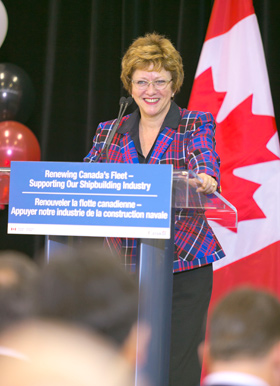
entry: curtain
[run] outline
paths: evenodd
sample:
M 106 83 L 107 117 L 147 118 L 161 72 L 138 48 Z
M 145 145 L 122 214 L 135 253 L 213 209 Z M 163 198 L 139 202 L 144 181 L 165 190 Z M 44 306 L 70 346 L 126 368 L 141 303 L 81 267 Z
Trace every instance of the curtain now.
M 6 38 L 0 49 L 0 63 L 12 63 L 24 69 L 31 78 L 36 94 L 35 106 L 29 119 L 25 124 L 36 136 L 40 144 L 43 161 L 53 161 L 80 162 L 90 149 L 94 133 L 99 122 L 115 118 L 119 108 L 119 97 L 127 95 L 120 82 L 120 70 L 121 58 L 133 39 L 148 32 L 157 32 L 169 38 L 180 52 L 183 58 L 185 75 L 184 85 L 174 101 L 182 107 L 187 106 L 213 3 L 211 0 L 119 0 L 82 0 L 30 0 L 26 2 L 16 2 L 12 0 L 2 0 L 7 11 L 9 24 Z M 280 3 L 270 0 L 253 0 L 254 6 L 262 36 L 275 111 L 277 127 L 280 128 L 280 91 L 279 68 L 280 59 L 279 40 L 279 25 Z M 0 212 L 1 249 L 18 249 L 32 256 L 44 245 L 44 238 L 39 236 L 19 235 L 6 235 L 8 212 L 7 207 Z M 133 104 L 128 112 L 133 111 Z

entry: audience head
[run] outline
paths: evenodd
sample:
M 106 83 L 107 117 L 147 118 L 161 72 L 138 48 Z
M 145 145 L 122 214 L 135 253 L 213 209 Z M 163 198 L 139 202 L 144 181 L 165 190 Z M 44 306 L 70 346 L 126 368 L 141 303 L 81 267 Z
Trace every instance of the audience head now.
M 263 357 L 275 344 L 280 342 L 280 303 L 278 299 L 271 294 L 267 292 L 251 288 L 242 288 L 232 292 L 221 301 L 214 310 L 210 319 L 209 330 L 209 346 L 211 357 L 215 359 L 229 360 L 238 357 Z
M 35 301 L 36 287 L 39 274 L 39 268 L 35 262 L 25 254 L 11 250 L 0 252 L 0 332 L 14 323 L 21 321 L 34 315 L 36 306 Z
M 104 248 L 89 244 L 71 248 L 52 257 L 49 263 L 42 266 L 41 274 L 38 292 L 38 305 L 40 317 L 70 322 L 83 326 L 108 338 L 120 345 L 124 343 L 137 319 L 138 297 L 138 287 L 132 276 L 127 273 L 120 264 L 117 257 L 113 256 Z
M 221 300 L 214 309 L 209 318 L 209 329 L 208 339 L 204 345 L 204 350 L 205 368 L 210 377 L 218 373 L 231 372 L 238 373 L 240 378 L 251 376 L 256 377 L 271 386 L 280 386 L 280 302 L 275 296 L 265 291 L 247 287 L 241 287 L 230 293 Z M 204 383 L 213 382 L 206 376 Z M 220 375 L 222 378 L 226 376 Z
M 19 352 L 24 352 L 29 360 L 23 361 L 15 361 L 8 357 L 0 359 L 0 384 L 7 386 L 36 386 L 40 385 L 51 386 L 134 386 L 134 370 L 112 343 L 93 333 L 69 324 L 38 320 L 30 320 L 17 325 L 10 329 L 5 331 L 0 338 L 0 344 L 9 345 Z

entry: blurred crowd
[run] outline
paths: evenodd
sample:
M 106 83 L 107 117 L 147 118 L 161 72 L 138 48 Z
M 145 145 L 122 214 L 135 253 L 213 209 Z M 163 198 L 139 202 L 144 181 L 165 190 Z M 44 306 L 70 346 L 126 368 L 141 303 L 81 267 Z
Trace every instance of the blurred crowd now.
M 15 251 L 5 251 L 0 254 L 0 384 L 7 386 L 79 386 L 95 385 L 114 386 L 129 386 L 135 384 L 135 371 L 136 355 L 138 364 L 145 360 L 145 352 L 149 337 L 148 328 L 143 325 L 137 328 L 138 288 L 135 278 L 124 270 L 117 259 L 99 246 L 89 244 L 68 249 L 56 253 L 47 263 L 42 255 L 36 261 L 23 254 Z M 137 337 L 142 336 L 136 348 Z M 147 385 L 143 378 L 140 384 Z
M 145 364 L 150 335 L 149 326 L 138 321 L 138 285 L 135 277 L 124 270 L 118 259 L 100 246 L 89 243 L 60 251 L 47 261 L 42 256 L 34 259 L 15 251 L 4 251 L 0 253 L 0 386 L 133 386 L 153 386 L 144 375 L 135 381 L 135 364 L 140 367 Z M 207 339 L 200 346 L 199 353 L 207 374 L 201 381 L 202 386 L 280 386 L 280 303 L 276 296 L 263 290 L 249 287 L 240 287 L 222 298 L 208 317 Z

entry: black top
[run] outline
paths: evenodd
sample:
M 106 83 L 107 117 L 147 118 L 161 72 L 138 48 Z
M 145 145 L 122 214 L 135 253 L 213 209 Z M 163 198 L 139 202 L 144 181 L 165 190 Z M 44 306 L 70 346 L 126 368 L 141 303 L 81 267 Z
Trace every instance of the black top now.
M 129 133 L 133 141 L 138 154 L 139 163 L 148 163 L 149 159 L 151 155 L 156 142 L 157 138 L 156 139 L 146 158 L 144 156 L 142 152 L 139 136 L 139 122 L 141 117 L 139 108 L 138 107 L 120 127 L 117 131 L 120 133 Z M 181 119 L 180 112 L 179 108 L 176 103 L 172 101 L 170 108 L 164 120 L 159 132 L 160 133 L 166 126 L 172 128 L 176 129 L 178 126 Z

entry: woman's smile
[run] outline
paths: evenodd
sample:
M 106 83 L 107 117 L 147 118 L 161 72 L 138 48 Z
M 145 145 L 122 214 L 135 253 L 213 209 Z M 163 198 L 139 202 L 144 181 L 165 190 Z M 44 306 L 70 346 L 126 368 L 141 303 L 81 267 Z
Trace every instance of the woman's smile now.
M 154 71 L 150 67 L 149 71 L 140 70 L 136 70 L 133 75 L 132 90 L 132 95 L 134 99 L 140 110 L 141 116 L 143 118 L 154 118 L 163 120 L 167 113 L 170 107 L 172 94 L 173 92 L 171 86 L 172 82 L 168 83 L 164 89 L 158 89 L 154 82 L 160 80 L 166 81 L 170 81 L 171 77 L 171 73 L 163 68 L 160 72 Z M 147 83 L 145 89 L 141 89 L 141 87 L 137 86 L 140 82 Z

